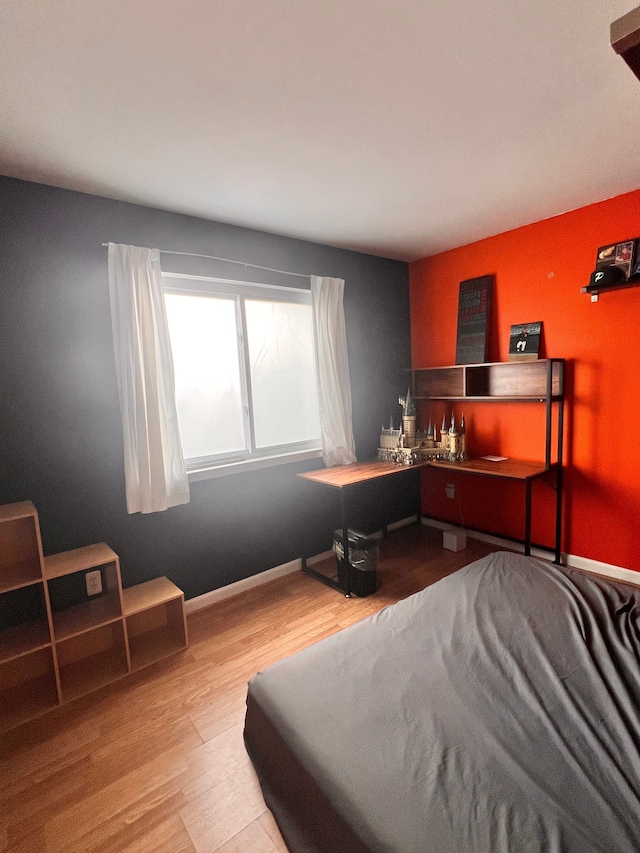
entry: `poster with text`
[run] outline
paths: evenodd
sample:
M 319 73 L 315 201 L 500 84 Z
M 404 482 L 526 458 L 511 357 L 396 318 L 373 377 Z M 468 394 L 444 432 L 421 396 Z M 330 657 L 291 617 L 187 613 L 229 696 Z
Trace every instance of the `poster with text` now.
M 460 282 L 458 317 L 456 359 L 456 364 L 469 364 L 486 362 L 488 355 L 488 334 L 493 284 L 493 276 L 489 275 Z

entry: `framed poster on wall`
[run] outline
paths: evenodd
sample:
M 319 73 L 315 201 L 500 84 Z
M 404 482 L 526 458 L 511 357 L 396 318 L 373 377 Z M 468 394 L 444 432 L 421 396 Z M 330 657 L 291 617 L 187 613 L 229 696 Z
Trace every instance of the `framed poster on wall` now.
M 456 364 L 469 364 L 486 362 L 488 358 L 488 332 L 493 284 L 493 275 L 488 275 L 460 282 L 458 314 Z

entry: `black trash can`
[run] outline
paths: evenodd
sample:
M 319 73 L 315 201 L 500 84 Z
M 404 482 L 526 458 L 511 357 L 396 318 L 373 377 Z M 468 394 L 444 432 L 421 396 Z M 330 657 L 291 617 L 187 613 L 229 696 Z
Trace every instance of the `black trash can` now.
M 376 540 L 350 528 L 348 534 L 349 562 L 349 583 L 350 591 L 359 597 L 365 597 L 375 592 L 379 587 L 377 573 L 378 546 Z M 338 583 L 346 590 L 346 569 L 344 557 L 343 536 L 343 530 L 335 530 L 333 537 L 333 548 L 337 559 Z

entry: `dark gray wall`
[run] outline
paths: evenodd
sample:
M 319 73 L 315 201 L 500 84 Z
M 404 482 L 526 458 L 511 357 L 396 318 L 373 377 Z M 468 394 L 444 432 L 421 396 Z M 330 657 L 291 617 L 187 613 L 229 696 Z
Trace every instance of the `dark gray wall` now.
M 111 334 L 106 251 L 101 244 L 107 241 L 220 256 L 291 271 L 345 278 L 345 309 L 358 459 L 374 456 L 381 421 L 400 414 L 396 399 L 408 383 L 403 370 L 410 365 L 408 271 L 403 263 L 51 187 L 0 177 L 0 504 L 30 499 L 39 512 L 45 555 L 105 540 L 120 556 L 124 586 L 165 574 L 192 597 L 288 561 L 331 548 L 331 532 L 339 523 L 337 496 L 295 476 L 298 472 L 322 466 L 321 460 L 238 474 L 192 484 L 190 504 L 161 513 L 126 515 L 122 440 Z M 397 482 L 360 491 L 355 497 L 354 525 L 370 533 L 386 520 L 400 519 L 415 511 L 415 477 L 410 473 Z M 163 269 L 248 279 L 252 276 L 240 266 L 164 255 Z M 300 287 L 301 280 L 253 273 L 254 279 Z

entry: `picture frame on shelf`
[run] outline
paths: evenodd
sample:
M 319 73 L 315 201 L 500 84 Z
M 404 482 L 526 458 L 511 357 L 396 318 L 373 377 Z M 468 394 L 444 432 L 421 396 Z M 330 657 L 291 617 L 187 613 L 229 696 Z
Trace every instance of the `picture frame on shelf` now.
M 541 320 L 536 322 L 512 325 L 510 331 L 508 361 L 537 361 L 540 357 L 540 348 L 543 324 Z
M 596 271 L 612 266 L 616 266 L 622 270 L 626 279 L 636 272 L 637 261 L 638 257 L 637 248 L 637 239 L 631 239 L 619 242 L 615 244 L 609 244 L 598 248 L 596 259 Z

